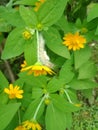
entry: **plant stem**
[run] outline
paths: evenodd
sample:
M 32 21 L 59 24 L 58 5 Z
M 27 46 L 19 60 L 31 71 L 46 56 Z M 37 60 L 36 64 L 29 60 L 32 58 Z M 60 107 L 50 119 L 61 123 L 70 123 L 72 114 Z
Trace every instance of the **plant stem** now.
M 4 64 L 8 72 L 10 79 L 12 83 L 15 81 L 15 77 L 10 65 L 8 61 L 6 60 L 4 60 Z M 2 55 L 2 45 L 0 48 L 0 52 Z
M 19 108 L 18 113 L 19 125 L 21 124 L 21 119 L 20 114 L 20 110 Z
M 42 105 L 43 102 L 46 97 L 46 95 L 44 95 L 44 96 L 41 100 L 36 110 L 32 119 L 35 120 L 36 120 L 36 117 L 41 105 Z
M 73 103 L 67 91 L 64 89 L 64 91 L 67 97 L 69 102 L 72 104 L 73 104 Z
M 6 7 L 12 7 L 13 1 L 14 0 L 10 0 L 6 5 Z

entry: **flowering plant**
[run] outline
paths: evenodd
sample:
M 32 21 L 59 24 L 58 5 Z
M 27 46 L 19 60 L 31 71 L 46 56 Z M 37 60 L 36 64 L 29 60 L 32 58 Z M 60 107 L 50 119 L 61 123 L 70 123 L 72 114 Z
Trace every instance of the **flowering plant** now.
M 98 14 L 96 13 L 98 4 L 94 4 L 91 9 L 90 5 L 90 1 L 75 0 L 75 4 L 72 0 L 20 0 L 11 0 L 4 6 L 0 6 L 0 41 L 4 44 L 4 48 L 2 49 L 1 58 L 5 63 L 12 60 L 21 58 L 17 61 L 22 60 L 16 70 L 20 70 L 15 78 L 14 77 L 12 72 L 12 77 L 8 81 L 4 76 L 3 72 L 0 72 L 0 125 L 0 130 L 64 130 L 66 129 L 71 130 L 72 120 L 72 113 L 81 109 L 82 105 L 77 96 L 77 91 L 83 91 L 94 90 L 92 89 L 98 86 L 94 80 L 96 73 L 96 66 L 91 58 L 92 54 L 92 49 L 90 44 L 92 40 L 97 40 L 98 31 L 97 24 L 94 24 L 94 21 L 98 22 Z M 4 35 L 7 34 L 7 37 Z

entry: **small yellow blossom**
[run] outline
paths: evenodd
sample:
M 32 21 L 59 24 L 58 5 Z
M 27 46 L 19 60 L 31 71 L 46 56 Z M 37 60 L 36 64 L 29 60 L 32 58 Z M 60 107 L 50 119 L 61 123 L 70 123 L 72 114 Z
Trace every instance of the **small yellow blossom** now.
M 37 12 L 42 4 L 46 1 L 44 0 L 40 0 L 36 2 L 35 5 L 34 11 L 36 11 Z
M 49 105 L 51 101 L 49 100 L 51 99 L 45 99 L 44 102 L 46 105 Z
M 26 39 L 27 40 L 31 38 L 32 36 L 31 32 L 27 30 L 25 30 L 22 34 L 25 40 Z
M 82 28 L 81 29 L 81 33 L 87 33 L 88 31 L 88 29 L 84 27 Z
M 84 48 L 84 44 L 86 43 L 86 39 L 82 36 L 78 34 L 80 33 L 76 32 L 75 34 L 69 33 L 65 35 L 63 39 L 64 39 L 64 40 L 63 44 L 69 47 L 67 48 L 70 50 L 71 50 L 75 51 L 81 49 L 79 48 Z
M 19 10 L 19 6 L 15 6 L 14 9 Z
M 7 95 L 8 94 L 10 99 L 15 99 L 16 98 L 20 99 L 23 98 L 22 93 L 23 95 L 23 90 L 19 90 L 20 87 L 16 85 L 15 88 L 12 83 L 11 85 L 10 83 L 9 88 L 5 88 L 4 91 Z
M 28 121 L 23 122 L 23 127 L 27 129 L 28 130 L 42 130 L 41 126 L 36 122 L 31 121 L 27 120 Z
M 50 74 L 51 75 L 55 73 L 49 68 L 50 67 L 45 66 L 40 63 L 36 62 L 38 63 L 36 63 L 33 65 L 27 67 L 23 67 L 21 70 L 21 72 L 26 71 L 28 71 L 28 74 L 30 74 L 34 73 L 34 76 L 45 75 Z
M 40 22 L 39 24 L 36 25 L 38 26 L 36 26 L 38 30 L 41 30 L 43 26 Z
M 13 130 L 28 130 L 26 128 L 21 125 L 17 127 Z
M 77 107 L 81 107 L 82 104 L 73 104 Z
M 64 93 L 64 89 L 62 87 L 59 92 L 60 95 L 63 95 Z
M 22 68 L 26 67 L 27 65 L 26 61 L 24 60 L 22 64 L 21 65 Z

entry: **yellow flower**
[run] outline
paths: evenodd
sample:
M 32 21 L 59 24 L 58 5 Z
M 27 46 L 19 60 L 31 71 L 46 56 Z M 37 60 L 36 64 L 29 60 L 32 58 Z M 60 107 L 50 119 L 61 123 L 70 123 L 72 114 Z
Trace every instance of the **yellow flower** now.
M 42 4 L 46 1 L 44 0 L 39 0 L 39 1 L 35 3 L 35 6 L 34 11 L 36 11 L 37 12 Z
M 26 71 L 28 71 L 28 74 L 30 74 L 34 73 L 34 76 L 45 75 L 50 74 L 51 75 L 55 73 L 51 70 L 51 69 L 46 66 L 42 65 L 42 64 L 38 62 L 33 65 L 27 67 L 23 67 L 21 70 L 21 72 Z
M 81 107 L 83 105 L 81 104 L 73 104 L 77 107 Z
M 78 34 L 80 33 L 76 32 L 75 34 L 69 33 L 65 35 L 63 39 L 64 39 L 64 40 L 63 44 L 69 47 L 68 48 L 70 51 L 71 49 L 75 51 L 75 50 L 79 50 L 80 48 L 84 48 L 84 44 L 86 43 L 86 39 L 82 36 Z
M 26 39 L 27 40 L 31 38 L 32 36 L 31 32 L 27 30 L 25 30 L 22 34 L 25 40 Z
M 41 30 L 43 26 L 41 23 L 38 23 L 36 27 L 37 27 L 38 30 Z
M 23 68 L 27 66 L 27 64 L 25 60 L 24 59 L 23 64 L 21 64 L 22 69 Z
M 87 33 L 88 31 L 88 29 L 84 27 L 82 28 L 81 29 L 81 33 Z
M 19 6 L 15 6 L 14 9 L 19 10 Z
M 21 125 L 17 127 L 13 130 L 28 130 L 26 128 Z
M 16 85 L 14 88 L 13 84 L 10 84 L 9 87 L 9 89 L 7 88 L 4 89 L 4 92 L 9 95 L 9 98 L 12 99 L 18 98 L 19 99 L 23 98 L 22 93 L 23 95 L 23 90 L 19 90 L 20 87 Z
M 51 99 L 45 99 L 44 102 L 46 105 L 49 105 L 51 101 L 49 100 Z
M 28 121 L 23 122 L 23 127 L 27 129 L 28 130 L 42 130 L 41 126 L 36 122 L 30 121 L 26 120 Z

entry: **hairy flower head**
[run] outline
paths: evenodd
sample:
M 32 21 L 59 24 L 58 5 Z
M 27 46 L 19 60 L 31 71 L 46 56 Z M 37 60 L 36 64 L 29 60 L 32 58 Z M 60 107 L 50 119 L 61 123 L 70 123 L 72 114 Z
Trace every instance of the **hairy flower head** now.
M 40 0 L 36 2 L 35 5 L 34 11 L 36 11 L 37 12 L 42 4 L 46 1 L 44 0 Z
M 55 73 L 49 68 L 50 67 L 45 66 L 38 62 L 33 65 L 27 67 L 23 67 L 21 70 L 21 72 L 26 71 L 28 71 L 28 74 L 30 74 L 34 73 L 34 76 L 45 75 L 50 74 L 51 75 Z
M 28 130 L 42 130 L 41 126 L 36 122 L 31 121 L 27 120 L 28 121 L 23 122 L 23 127 L 27 129 Z
M 30 31 L 26 30 L 22 33 L 24 39 L 28 40 L 29 39 L 33 36 L 32 35 Z
M 81 35 L 80 36 L 78 32 L 74 33 L 76 34 L 69 33 L 67 34 L 63 37 L 64 41 L 63 44 L 69 47 L 67 48 L 70 50 L 71 50 L 75 51 L 81 49 L 79 48 L 84 48 L 84 44 L 86 43 L 86 39 Z
M 20 87 L 16 85 L 15 88 L 12 83 L 11 85 L 10 83 L 9 88 L 5 88 L 4 91 L 7 95 L 8 94 L 10 99 L 15 99 L 16 98 L 20 99 L 23 98 L 22 93 L 23 95 L 23 90 L 19 90 L 20 88 Z

